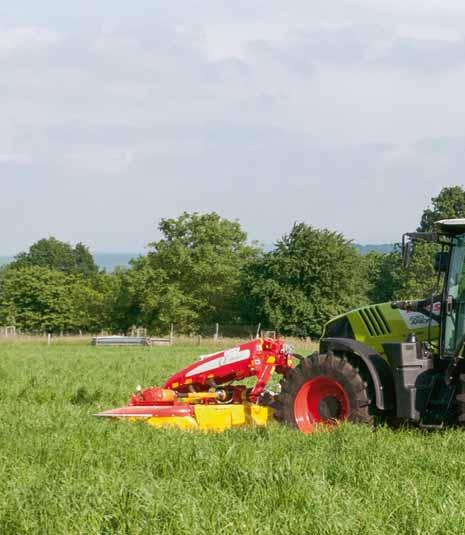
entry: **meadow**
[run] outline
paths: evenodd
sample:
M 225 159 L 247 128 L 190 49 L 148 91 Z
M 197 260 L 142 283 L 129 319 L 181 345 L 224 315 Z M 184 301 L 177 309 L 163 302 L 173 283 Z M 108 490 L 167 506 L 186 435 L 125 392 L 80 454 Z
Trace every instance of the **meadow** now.
M 219 534 L 392 534 L 465 533 L 465 431 L 454 429 L 438 432 L 424 432 L 414 429 L 397 430 L 346 425 L 335 430 L 307 436 L 276 424 L 264 429 L 238 429 L 219 434 L 154 429 L 147 425 L 97 419 L 92 414 L 103 409 L 124 405 L 137 384 L 147 385 L 160 384 L 172 372 L 191 361 L 196 355 L 214 350 L 219 345 L 195 347 L 191 345 L 151 348 L 104 348 L 75 343 L 56 343 L 48 348 L 44 342 L 0 343 L 0 534 Z

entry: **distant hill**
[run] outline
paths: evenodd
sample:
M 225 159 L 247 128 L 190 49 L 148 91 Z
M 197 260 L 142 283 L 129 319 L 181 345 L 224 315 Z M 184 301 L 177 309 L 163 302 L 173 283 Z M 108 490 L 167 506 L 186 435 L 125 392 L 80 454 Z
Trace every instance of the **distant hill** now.
M 365 245 L 357 244 L 353 244 L 361 254 L 364 255 L 374 251 L 378 252 L 382 254 L 389 253 L 393 251 L 395 246 L 394 244 L 369 244 Z
M 96 264 L 107 271 L 112 271 L 117 267 L 129 267 L 130 260 L 138 257 L 141 253 L 103 253 L 97 252 L 93 254 Z M 369 244 L 365 245 L 357 244 L 353 244 L 362 255 L 366 254 L 372 251 L 376 251 L 380 253 L 388 253 L 392 251 L 394 247 L 394 244 Z M 12 261 L 14 257 L 8 256 L 0 256 L 0 266 L 8 263 Z M 268 252 L 273 250 L 274 246 L 271 244 L 262 244 L 263 248 Z
M 396 244 L 368 244 L 364 245 L 355 243 L 354 246 L 362 255 L 368 254 L 370 252 L 375 251 L 383 254 L 392 252 Z M 264 243 L 266 244 L 261 244 L 265 252 L 270 252 L 274 249 L 274 245 L 269 243 Z
M 138 257 L 142 253 L 93 253 L 94 259 L 96 263 L 100 268 L 104 268 L 108 271 L 113 271 L 117 267 L 129 267 L 130 260 Z
M 139 253 L 100 253 L 98 252 L 93 254 L 96 264 L 101 268 L 105 269 L 108 271 L 113 271 L 117 267 L 128 267 L 131 259 L 136 258 L 141 254 Z M 6 264 L 12 261 L 13 257 L 4 256 L 0 256 L 0 265 Z

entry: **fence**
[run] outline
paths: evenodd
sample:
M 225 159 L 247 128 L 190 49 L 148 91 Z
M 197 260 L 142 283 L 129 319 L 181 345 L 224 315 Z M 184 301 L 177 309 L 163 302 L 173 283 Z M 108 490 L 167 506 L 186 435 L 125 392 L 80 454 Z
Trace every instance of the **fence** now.
M 217 343 L 222 345 L 235 344 L 241 341 L 253 339 L 259 336 L 264 336 L 269 332 L 260 325 L 246 324 L 229 324 L 216 323 L 201 326 L 196 332 L 186 333 L 177 330 L 175 324 L 171 325 L 170 332 L 150 332 L 147 328 L 135 327 L 129 330 L 127 334 L 134 337 L 149 340 L 148 345 L 160 345 L 183 344 L 201 345 L 207 343 Z M 115 333 L 104 331 L 97 333 L 62 333 L 56 334 L 36 332 L 21 332 L 13 326 L 0 327 L 0 341 L 35 341 L 42 340 L 50 345 L 59 341 L 65 343 L 89 343 L 93 337 L 106 337 L 123 336 L 127 333 Z M 308 338 L 301 338 L 285 336 L 287 341 L 303 350 L 314 351 L 317 346 L 316 342 Z M 110 337 L 109 344 L 112 342 Z
M 0 336 L 7 337 L 12 337 L 16 336 L 17 333 L 16 328 L 15 326 L 6 326 L 4 327 L 0 327 Z

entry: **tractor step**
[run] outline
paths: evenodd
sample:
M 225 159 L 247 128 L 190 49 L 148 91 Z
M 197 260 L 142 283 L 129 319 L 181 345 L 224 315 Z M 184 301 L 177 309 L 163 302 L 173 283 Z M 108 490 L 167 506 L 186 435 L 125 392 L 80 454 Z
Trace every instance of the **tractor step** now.
M 433 430 L 442 429 L 444 428 L 444 423 L 443 421 L 441 422 L 436 424 L 430 423 L 426 423 L 420 422 L 419 427 L 423 429 L 429 429 Z

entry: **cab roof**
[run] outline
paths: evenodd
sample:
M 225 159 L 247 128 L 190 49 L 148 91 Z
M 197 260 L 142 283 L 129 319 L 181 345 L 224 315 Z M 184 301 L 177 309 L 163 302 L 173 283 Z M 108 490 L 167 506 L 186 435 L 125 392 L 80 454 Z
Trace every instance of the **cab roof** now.
M 456 235 L 465 233 L 465 218 L 458 218 L 456 219 L 446 219 L 440 220 L 435 223 L 436 230 L 441 234 Z

